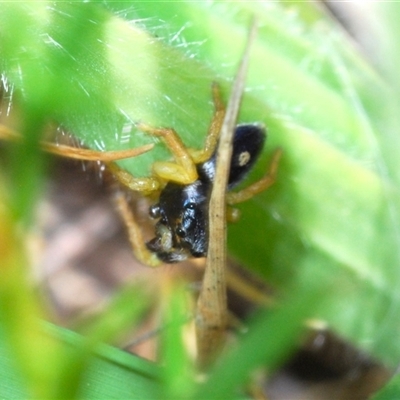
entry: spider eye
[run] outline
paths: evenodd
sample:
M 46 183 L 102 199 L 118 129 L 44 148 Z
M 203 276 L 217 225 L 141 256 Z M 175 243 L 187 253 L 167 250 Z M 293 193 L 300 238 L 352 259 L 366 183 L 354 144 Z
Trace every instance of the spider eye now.
M 185 207 L 186 208 L 192 210 L 196 208 L 196 203 L 192 202 L 188 203 Z
M 183 227 L 182 229 L 182 226 L 178 226 L 176 229 L 176 231 L 175 231 L 178 236 L 181 237 L 185 237 L 186 235 L 186 231 Z
M 151 218 L 155 219 L 160 217 L 160 206 L 158 204 L 154 204 L 156 205 L 151 206 L 149 210 L 149 214 Z

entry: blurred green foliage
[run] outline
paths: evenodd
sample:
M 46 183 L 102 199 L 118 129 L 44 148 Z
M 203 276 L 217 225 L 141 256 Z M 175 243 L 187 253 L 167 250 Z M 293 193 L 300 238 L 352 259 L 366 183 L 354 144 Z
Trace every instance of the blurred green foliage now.
M 321 318 L 343 336 L 389 365 L 396 365 L 400 357 L 399 326 L 399 149 L 397 111 L 400 91 L 391 67 L 375 70 L 329 16 L 309 2 L 167 2 L 127 1 L 77 2 L 34 1 L 0 3 L 0 68 L 8 89 L 3 91 L 3 101 L 19 111 L 17 121 L 3 108 L 2 122 L 13 124 L 25 138 L 23 144 L 9 147 L 7 173 L 0 173 L 0 281 L 1 337 L 4 342 L 4 359 L 16 373 L 1 382 L 11 382 L 6 397 L 69 398 L 111 398 L 110 389 L 122 397 L 142 398 L 155 389 L 154 374 L 137 390 L 132 386 L 141 381 L 145 364 L 113 365 L 112 361 L 91 368 L 91 354 L 99 342 L 110 339 L 141 315 L 147 295 L 125 298 L 115 309 L 117 323 L 106 314 L 91 331 L 82 346 L 79 338 L 73 340 L 74 351 L 44 332 L 38 318 L 45 317 L 28 281 L 27 263 L 23 253 L 24 239 L 20 225 L 29 223 L 35 199 L 40 195 L 46 162 L 37 145 L 45 126 L 54 122 L 79 138 L 82 144 L 102 151 L 133 147 L 156 141 L 155 151 L 120 164 L 135 176 L 147 175 L 153 161 L 170 157 L 162 143 L 134 129 L 135 121 L 174 127 L 188 146 L 201 147 L 213 111 L 210 90 L 212 80 L 220 82 L 226 99 L 244 42 L 250 17 L 255 13 L 259 19 L 259 36 L 252 53 L 248 84 L 240 116 L 241 122 L 262 121 L 268 126 L 269 138 L 262 159 L 248 181 L 262 175 L 272 150 L 279 145 L 284 152 L 276 186 L 242 206 L 242 220 L 229 230 L 229 250 L 234 257 L 276 286 L 282 295 L 291 295 L 275 313 L 262 315 L 242 345 L 224 360 L 205 386 L 183 385 L 172 372 L 178 370 L 192 374 L 189 360 L 173 337 L 178 335 L 180 324 L 166 340 L 163 349 L 176 348 L 176 358 L 166 351 L 167 369 L 161 380 L 176 399 L 191 395 L 200 398 L 202 392 L 216 399 L 222 390 L 230 394 L 247 378 L 249 370 L 262 364 L 272 367 L 288 352 L 305 317 Z M 381 16 L 387 34 L 380 39 L 395 62 L 400 54 L 391 40 L 395 39 L 397 7 L 389 8 Z M 181 315 L 179 295 L 171 300 L 169 315 Z

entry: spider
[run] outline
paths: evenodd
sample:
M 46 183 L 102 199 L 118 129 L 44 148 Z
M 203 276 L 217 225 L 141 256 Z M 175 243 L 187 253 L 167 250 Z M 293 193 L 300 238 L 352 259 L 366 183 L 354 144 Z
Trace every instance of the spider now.
M 162 138 L 174 157 L 174 161 L 164 162 L 155 162 L 152 167 L 152 176 L 145 178 L 136 178 L 116 164 L 115 160 L 137 156 L 152 149 L 153 145 L 147 145 L 134 149 L 103 152 L 42 142 L 43 150 L 65 157 L 86 160 L 95 160 L 104 162 L 119 182 L 130 190 L 141 192 L 145 195 L 155 194 L 158 198 L 158 202 L 150 207 L 149 214 L 151 218 L 157 220 L 155 227 L 155 237 L 146 243 L 142 235 L 141 229 L 133 214 L 125 195 L 121 192 L 116 195 L 117 208 L 127 228 L 130 241 L 136 258 L 144 264 L 154 267 L 164 263 L 176 263 L 191 257 L 203 257 L 207 255 L 208 235 L 208 207 L 216 166 L 216 149 L 225 113 L 225 107 L 222 101 L 219 87 L 215 82 L 212 87 L 213 101 L 215 109 L 205 142 L 204 148 L 200 150 L 186 148 L 179 136 L 173 128 L 157 128 L 141 123 L 137 123 L 137 128 L 151 135 Z M 247 200 L 270 187 L 275 181 L 281 150 L 276 150 L 266 175 L 258 181 L 237 192 L 230 191 L 241 182 L 253 166 L 261 152 L 266 138 L 265 127 L 261 124 L 241 124 L 236 126 L 234 134 L 232 156 L 226 198 L 227 205 L 230 206 Z M 0 126 L 0 138 L 10 140 L 19 140 L 20 136 L 4 126 Z M 239 217 L 238 210 L 230 207 L 227 210 L 227 221 L 236 221 Z
M 149 214 L 151 218 L 157 220 L 155 227 L 155 236 L 151 241 L 145 242 L 138 224 L 124 195 L 120 192 L 116 197 L 117 208 L 126 225 L 135 256 L 142 263 L 151 266 L 158 266 L 163 263 L 176 263 L 191 257 L 203 257 L 207 255 L 208 239 L 208 205 L 216 167 L 216 148 L 225 112 L 225 107 L 222 101 L 219 86 L 213 83 L 212 90 L 215 111 L 206 137 L 204 149 L 199 150 L 187 149 L 173 128 L 157 128 L 141 123 L 136 124 L 138 129 L 148 134 L 162 138 L 174 157 L 174 161 L 164 162 L 155 162 L 152 167 L 152 176 L 145 178 L 136 178 L 112 162 L 108 164 L 109 168 L 120 183 L 131 190 L 143 192 L 146 196 L 157 192 L 158 202 L 150 207 Z M 227 206 L 227 221 L 237 221 L 239 211 L 231 206 L 249 199 L 270 187 L 275 181 L 281 150 L 276 150 L 266 175 L 258 181 L 237 192 L 230 191 L 241 182 L 253 166 L 261 152 L 266 138 L 265 127 L 261 124 L 237 124 L 234 134 L 232 156 L 226 198 Z

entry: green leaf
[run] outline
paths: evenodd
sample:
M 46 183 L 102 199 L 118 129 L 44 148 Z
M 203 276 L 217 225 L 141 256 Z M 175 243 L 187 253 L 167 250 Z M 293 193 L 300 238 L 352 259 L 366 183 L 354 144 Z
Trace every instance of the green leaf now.
M 59 376 L 57 381 L 48 380 L 47 385 L 56 383 L 60 386 L 68 384 L 74 386 L 78 384 L 78 393 L 71 397 L 70 388 L 65 388 L 64 392 L 59 392 L 55 395 L 50 395 L 50 391 L 43 397 L 36 398 L 55 398 L 104 399 L 132 399 L 155 398 L 158 393 L 157 377 L 159 373 L 155 365 L 113 347 L 105 345 L 99 345 L 92 357 L 84 359 L 84 375 L 79 380 L 73 371 L 68 372 L 64 369 L 60 370 L 64 373 Z M 9 399 L 35 398 L 27 388 L 27 381 L 22 378 L 16 365 L 13 353 L 2 336 L 0 342 L 0 362 L 2 367 L 0 374 L 0 385 L 2 397 Z M 85 339 L 73 332 L 46 323 L 42 328 L 42 336 L 57 341 L 60 346 L 58 355 L 71 358 L 77 355 L 85 343 Z M 75 365 L 80 373 L 81 366 Z M 48 362 L 47 355 L 42 354 Z M 35 360 L 37 365 L 39 360 Z
M 321 282 L 323 306 L 308 316 L 325 319 L 334 330 L 390 365 L 397 365 L 400 353 L 399 332 L 399 191 L 398 86 L 389 79 L 396 74 L 385 74 L 373 69 L 330 18 L 308 2 L 165 2 L 129 1 L 96 3 L 56 2 L 2 3 L 0 7 L 0 42 L 2 71 L 12 84 L 25 116 L 22 132 L 29 137 L 29 126 L 40 127 L 54 119 L 90 147 L 109 150 L 139 146 L 144 143 L 158 142 L 154 151 L 120 164 L 135 176 L 149 175 L 153 161 L 170 157 L 163 144 L 134 128 L 136 121 L 175 128 L 187 146 L 201 147 L 213 112 L 210 90 L 212 80 L 220 81 L 226 98 L 244 44 L 250 18 L 255 14 L 259 20 L 259 37 L 252 50 L 251 64 L 240 118 L 241 122 L 262 121 L 268 126 L 269 136 L 266 150 L 248 182 L 262 176 L 274 147 L 283 147 L 283 155 L 277 182 L 272 189 L 242 205 L 242 220 L 229 228 L 229 248 L 232 255 L 272 283 L 285 295 L 293 282 L 311 280 L 313 284 Z M 400 55 L 395 45 L 385 56 L 398 60 Z M 394 4 L 391 17 L 399 11 Z M 26 205 L 26 196 L 19 199 Z
M 190 398 L 195 384 L 195 369 L 194 364 L 188 354 L 188 342 L 185 338 L 193 337 L 193 332 L 188 330 L 189 315 L 188 312 L 191 302 L 188 301 L 188 294 L 184 287 L 167 281 L 165 287 L 163 318 L 162 326 L 164 327 L 160 337 L 160 358 L 163 362 L 163 368 L 161 372 L 163 391 L 161 398 L 166 399 L 185 399 Z
M 400 380 L 398 375 L 396 375 L 380 390 L 375 394 L 371 397 L 371 400 L 395 400 L 399 398 L 400 394 Z

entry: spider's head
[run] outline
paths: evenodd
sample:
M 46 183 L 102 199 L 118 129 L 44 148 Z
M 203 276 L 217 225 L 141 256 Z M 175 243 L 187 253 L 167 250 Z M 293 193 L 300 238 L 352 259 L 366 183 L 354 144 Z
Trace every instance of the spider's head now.
M 170 182 L 162 191 L 158 203 L 150 208 L 150 216 L 158 221 L 156 225 L 156 237 L 147 243 L 148 249 L 157 255 L 160 260 L 169 263 L 182 261 L 190 257 L 206 257 L 208 238 L 208 209 L 209 193 L 215 177 L 217 151 L 210 158 L 197 166 L 198 180 L 188 185 L 184 185 Z M 263 125 L 257 124 L 241 124 L 236 127 L 233 141 L 232 156 L 228 184 L 228 190 L 240 183 L 251 169 L 262 150 L 265 139 L 265 129 Z
M 163 261 L 169 263 L 173 263 L 182 261 L 190 257 L 205 257 L 207 249 L 207 222 L 208 204 L 207 193 L 208 185 L 201 180 L 198 180 L 189 185 L 181 185 L 173 183 L 169 183 L 162 192 L 158 203 L 150 208 L 150 216 L 155 219 L 159 219 L 156 225 L 156 237 L 147 243 L 147 247 L 153 252 Z

